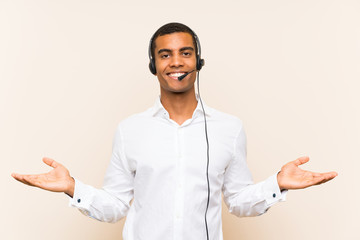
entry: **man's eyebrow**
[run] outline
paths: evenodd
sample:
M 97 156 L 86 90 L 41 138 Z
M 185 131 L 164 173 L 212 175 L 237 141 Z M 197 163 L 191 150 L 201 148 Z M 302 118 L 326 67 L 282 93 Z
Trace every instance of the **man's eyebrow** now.
M 184 51 L 189 50 L 194 51 L 194 48 L 192 47 L 184 47 L 180 49 L 180 51 Z
M 172 50 L 168 49 L 161 49 L 158 51 L 158 55 L 159 54 L 163 52 L 172 52 Z
M 194 51 L 194 48 L 192 47 L 182 47 L 184 48 L 180 48 L 179 52 L 180 50 L 180 52 L 188 50 Z M 163 52 L 172 52 L 172 50 L 171 49 L 167 49 L 163 48 L 165 49 L 160 49 L 158 52 L 158 54 L 161 54 Z

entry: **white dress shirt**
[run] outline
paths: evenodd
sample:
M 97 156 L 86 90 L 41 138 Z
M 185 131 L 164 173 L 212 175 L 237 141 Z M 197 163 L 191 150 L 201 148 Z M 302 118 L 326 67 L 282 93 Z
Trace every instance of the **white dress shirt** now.
M 127 216 L 123 231 L 123 240 L 206 240 L 206 232 L 204 218 L 207 200 L 207 182 L 206 175 L 207 153 L 203 114 L 200 101 L 191 118 L 179 125 L 171 119 L 158 98 L 154 106 L 146 111 L 132 116 L 122 121 L 118 126 L 114 139 L 112 157 L 107 171 L 102 189 L 97 189 L 83 183 L 76 179 L 74 196 L 70 201 L 70 206 L 76 207 L 84 214 L 101 221 L 115 222 L 122 218 Z M 246 139 L 242 123 L 238 118 L 221 112 L 209 107 L 204 104 L 207 120 L 210 151 L 209 175 L 211 194 L 207 217 L 210 240 L 222 240 L 221 202 L 223 193 L 225 202 L 230 212 L 240 217 L 262 215 L 274 203 L 285 200 L 286 191 L 281 193 L 277 181 L 276 174 L 261 183 L 253 184 L 251 175 L 246 163 Z

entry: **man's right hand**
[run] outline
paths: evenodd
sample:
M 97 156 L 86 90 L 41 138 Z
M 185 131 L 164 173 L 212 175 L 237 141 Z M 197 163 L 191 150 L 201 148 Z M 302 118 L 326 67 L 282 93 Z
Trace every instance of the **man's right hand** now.
M 75 185 L 75 180 L 71 177 L 69 172 L 67 168 L 52 159 L 48 158 L 43 158 L 43 162 L 54 168 L 50 172 L 42 174 L 32 174 L 28 175 L 13 173 L 12 177 L 21 182 L 30 186 L 38 187 L 45 190 L 56 192 L 63 192 L 72 197 L 73 197 Z

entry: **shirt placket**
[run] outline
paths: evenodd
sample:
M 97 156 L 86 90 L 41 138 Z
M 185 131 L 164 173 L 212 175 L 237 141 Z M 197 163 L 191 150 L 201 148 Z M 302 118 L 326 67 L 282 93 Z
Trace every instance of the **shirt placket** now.
M 174 240 L 182 240 L 183 224 L 183 220 L 184 198 L 184 186 L 183 188 L 184 180 L 183 162 L 184 154 L 184 128 L 180 126 L 178 126 L 176 135 L 177 151 L 176 173 L 177 177 L 176 180 L 176 187 L 174 217 Z

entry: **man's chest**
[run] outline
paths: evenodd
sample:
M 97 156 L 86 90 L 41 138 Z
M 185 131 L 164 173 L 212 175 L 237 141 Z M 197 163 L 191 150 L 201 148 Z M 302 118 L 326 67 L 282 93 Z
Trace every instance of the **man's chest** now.
M 192 174 L 203 174 L 206 168 L 207 160 L 207 142 L 203 123 L 199 122 L 184 127 L 160 123 L 147 126 L 139 127 L 132 131 L 125 132 L 124 141 L 124 153 L 131 167 L 136 173 L 136 175 L 162 174 L 166 172 L 174 175 L 180 172 L 186 172 Z M 234 136 L 218 129 L 209 124 L 208 129 L 209 155 L 209 175 L 218 176 L 224 174 L 225 170 L 233 156 Z

